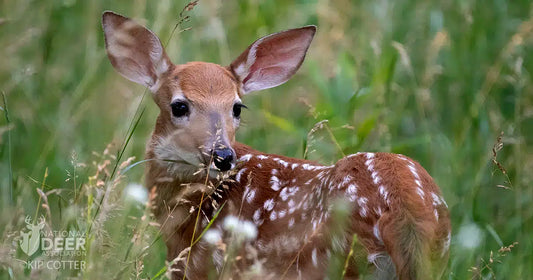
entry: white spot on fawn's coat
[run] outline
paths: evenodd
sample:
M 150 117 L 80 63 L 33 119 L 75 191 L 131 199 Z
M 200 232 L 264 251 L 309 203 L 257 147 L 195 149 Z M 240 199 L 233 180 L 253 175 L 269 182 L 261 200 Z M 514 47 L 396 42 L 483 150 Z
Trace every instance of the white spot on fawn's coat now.
M 294 218 L 290 218 L 288 224 L 288 228 L 292 228 L 293 227 L 295 223 L 295 219 Z
M 346 192 L 347 195 L 350 202 L 355 202 L 357 198 L 357 186 L 354 184 L 350 184 L 347 189 Z
M 425 194 L 421 187 L 417 187 L 416 189 L 417 193 L 421 198 L 423 201 L 425 198 Z
M 271 211 L 273 209 L 274 205 L 274 201 L 272 198 L 267 200 L 264 203 L 264 209 L 268 211 Z
M 236 181 L 240 183 L 241 177 L 246 170 L 248 168 L 244 168 L 240 170 L 237 174 L 235 178 Z
M 283 160 L 278 158 L 274 158 L 273 160 L 281 164 L 286 168 L 288 167 L 289 163 Z
M 270 188 L 276 191 L 279 191 L 280 187 L 281 188 L 278 177 L 274 176 L 273 175 L 270 179 Z
M 381 237 L 378 225 L 378 223 L 376 223 L 373 228 L 373 231 L 374 235 L 379 242 L 382 243 L 383 243 L 383 241 Z
M 366 204 L 368 201 L 368 199 L 364 197 L 361 197 L 357 199 L 357 202 L 360 208 L 359 212 L 361 217 L 367 217 L 367 208 Z
M 378 175 L 377 171 L 373 171 L 371 174 L 371 175 L 373 179 L 374 184 L 377 185 L 380 181 L 380 177 Z
M 253 216 L 253 220 L 256 225 L 261 225 L 263 222 L 263 220 L 261 220 L 261 209 L 257 209 L 254 213 Z
M 270 181 L 271 187 L 271 189 L 275 191 L 279 191 L 280 189 L 280 183 L 279 179 L 275 176 L 272 176 Z
M 247 203 L 251 203 L 253 200 L 255 196 L 256 192 L 256 191 L 257 190 L 253 189 L 251 190 L 247 193 L 245 198 L 247 202 Z
M 312 251 L 312 255 L 311 256 L 313 265 L 316 267 L 318 267 L 317 253 L 317 249 L 315 247 Z
M 250 154 L 247 154 L 243 156 L 238 160 L 241 161 L 249 161 L 252 157 L 254 155 Z

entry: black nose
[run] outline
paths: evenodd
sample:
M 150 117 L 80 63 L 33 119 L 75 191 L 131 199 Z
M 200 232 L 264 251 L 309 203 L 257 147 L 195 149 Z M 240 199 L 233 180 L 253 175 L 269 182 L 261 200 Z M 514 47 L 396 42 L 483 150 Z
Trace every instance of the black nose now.
M 214 150 L 213 155 L 214 159 L 213 160 L 216 167 L 221 171 L 227 171 L 231 169 L 234 158 L 234 157 L 232 149 L 228 148 L 223 148 L 225 149 Z

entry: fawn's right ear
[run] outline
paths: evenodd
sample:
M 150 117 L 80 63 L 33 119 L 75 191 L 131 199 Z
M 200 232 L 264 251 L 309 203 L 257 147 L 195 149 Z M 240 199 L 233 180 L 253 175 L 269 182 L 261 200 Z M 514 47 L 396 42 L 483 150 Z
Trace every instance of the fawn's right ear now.
M 165 52 L 163 47 L 158 37 L 149 30 L 130 19 L 109 11 L 105 11 L 102 17 L 102 23 L 105 36 L 105 42 L 107 53 L 111 63 L 118 72 L 126 78 L 132 81 L 148 87 L 152 92 L 156 92 L 158 81 L 162 74 L 168 70 L 172 64 Z

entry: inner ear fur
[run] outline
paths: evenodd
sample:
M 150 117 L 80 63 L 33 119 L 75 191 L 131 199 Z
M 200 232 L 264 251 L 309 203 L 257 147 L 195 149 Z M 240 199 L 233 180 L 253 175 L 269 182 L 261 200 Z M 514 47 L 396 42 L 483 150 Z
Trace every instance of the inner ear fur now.
M 241 84 L 241 90 L 243 94 L 277 86 L 284 83 L 294 75 L 301 65 L 303 61 L 316 31 L 316 27 L 312 25 L 272 34 L 261 38 L 253 43 L 240 55 L 229 66 Z

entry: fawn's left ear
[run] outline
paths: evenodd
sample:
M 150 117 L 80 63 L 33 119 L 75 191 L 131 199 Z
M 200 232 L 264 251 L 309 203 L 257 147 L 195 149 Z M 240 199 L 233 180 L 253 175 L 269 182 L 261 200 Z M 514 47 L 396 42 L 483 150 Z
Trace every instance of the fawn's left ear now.
M 305 27 L 294 29 L 272 34 L 259 39 L 249 46 L 230 66 L 237 78 L 241 83 L 241 90 L 243 94 L 277 86 L 284 83 L 298 70 L 304 59 L 308 49 L 316 31 L 316 26 L 305 26 Z

